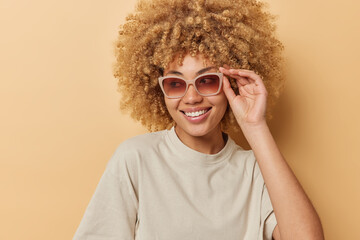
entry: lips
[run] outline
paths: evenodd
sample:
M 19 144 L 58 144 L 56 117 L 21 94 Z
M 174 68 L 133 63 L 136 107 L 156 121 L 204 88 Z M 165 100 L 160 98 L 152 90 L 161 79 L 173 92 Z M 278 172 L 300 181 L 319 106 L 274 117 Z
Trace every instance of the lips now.
M 182 113 L 188 117 L 198 117 L 207 113 L 211 108 L 212 107 L 207 107 L 209 108 L 192 108 L 181 110 L 180 110 Z
M 206 119 L 209 115 L 211 111 L 212 107 L 208 107 L 206 108 L 192 108 L 181 110 L 180 110 L 183 114 L 183 115 L 189 122 L 194 123 L 200 123 Z

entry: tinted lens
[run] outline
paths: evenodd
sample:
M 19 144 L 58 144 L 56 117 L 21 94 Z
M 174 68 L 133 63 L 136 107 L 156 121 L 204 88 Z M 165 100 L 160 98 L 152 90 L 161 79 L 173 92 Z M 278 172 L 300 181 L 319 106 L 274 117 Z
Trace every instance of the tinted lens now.
M 163 88 L 167 96 L 171 97 L 175 97 L 184 95 L 186 88 L 186 82 L 183 80 L 177 78 L 167 77 L 169 78 L 165 78 L 162 83 L 163 84 Z
M 219 90 L 220 82 L 219 76 L 217 75 L 207 74 L 209 75 L 202 76 L 195 81 L 197 82 L 195 82 L 197 90 L 202 94 L 211 94 L 215 93 Z

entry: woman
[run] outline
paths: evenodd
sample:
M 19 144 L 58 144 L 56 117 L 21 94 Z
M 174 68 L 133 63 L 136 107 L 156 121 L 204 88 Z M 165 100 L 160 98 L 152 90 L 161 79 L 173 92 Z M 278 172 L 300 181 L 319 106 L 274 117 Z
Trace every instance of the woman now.
M 281 87 L 282 81 L 280 70 L 282 45 L 274 36 L 274 26 L 271 22 L 273 17 L 263 10 L 263 4 L 252 0 L 206 1 L 170 0 L 139 1 L 136 12 L 128 17 L 119 34 L 115 75 L 119 80 L 119 89 L 122 94 L 122 109 L 131 110 L 131 115 L 152 130 L 170 129 L 147 134 L 127 140 L 119 146 L 109 163 L 73 239 L 273 239 L 323 239 L 323 232 L 318 215 L 277 147 L 266 123 L 266 117 L 271 113 L 266 111 L 267 99 L 272 104 Z M 224 131 L 236 131 L 241 130 L 253 150 L 247 151 L 238 146 Z

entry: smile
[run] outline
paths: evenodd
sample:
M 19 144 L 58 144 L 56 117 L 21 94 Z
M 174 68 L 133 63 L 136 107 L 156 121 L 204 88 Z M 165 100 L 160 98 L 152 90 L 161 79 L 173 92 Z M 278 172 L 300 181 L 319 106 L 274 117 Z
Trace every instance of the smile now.
M 209 109 L 198 110 L 200 111 L 189 112 L 181 111 L 188 117 L 198 117 L 202 115 L 203 115 L 208 112 L 211 108 L 207 108 Z

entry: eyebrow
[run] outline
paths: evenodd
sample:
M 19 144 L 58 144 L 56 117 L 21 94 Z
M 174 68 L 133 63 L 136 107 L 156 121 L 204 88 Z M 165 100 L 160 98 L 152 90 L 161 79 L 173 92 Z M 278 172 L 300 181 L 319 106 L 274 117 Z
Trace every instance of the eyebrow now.
M 208 67 L 207 67 L 198 71 L 196 74 L 196 75 L 200 75 L 214 68 L 215 69 L 217 68 L 214 66 L 210 66 Z M 165 74 L 165 75 L 172 74 L 179 75 L 183 76 L 184 75 L 180 72 L 174 70 L 170 70 L 170 71 Z

